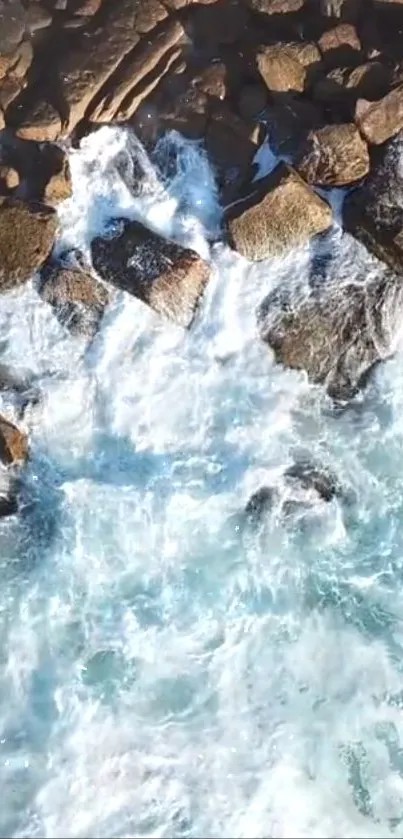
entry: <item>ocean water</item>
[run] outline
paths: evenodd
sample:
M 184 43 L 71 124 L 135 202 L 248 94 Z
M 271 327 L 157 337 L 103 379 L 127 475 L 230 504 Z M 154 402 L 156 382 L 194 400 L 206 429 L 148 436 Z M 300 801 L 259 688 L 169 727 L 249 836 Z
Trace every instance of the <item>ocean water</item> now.
M 270 350 L 259 340 L 256 310 L 274 285 L 308 278 L 316 254 L 308 246 L 283 259 L 251 266 L 220 243 L 220 213 L 213 175 L 199 146 L 170 135 L 151 163 L 132 136 L 119 129 L 103 128 L 70 154 L 75 194 L 61 208 L 60 253 L 76 246 L 85 250 L 114 214 L 146 219 L 151 226 L 196 248 L 212 265 L 212 277 L 194 325 L 188 333 L 163 320 L 139 302 L 117 291 L 91 346 L 65 332 L 32 284 L 0 299 L 3 360 L 32 371 L 43 399 L 28 409 L 22 422 L 30 434 L 32 455 L 26 482 L 24 515 L 0 524 L 0 835 L 19 837 L 402 837 L 403 826 L 403 353 L 378 368 L 366 391 L 346 411 L 336 411 L 320 387 L 309 385 L 305 375 L 274 364 Z M 278 504 L 255 526 L 242 513 L 251 494 L 262 485 L 284 487 L 283 472 L 302 454 L 329 468 L 343 487 L 343 495 L 327 504 L 313 495 L 287 516 Z M 328 240 L 336 273 L 349 280 L 382 270 L 336 226 Z M 4 396 L 0 409 L 13 419 L 16 406 Z

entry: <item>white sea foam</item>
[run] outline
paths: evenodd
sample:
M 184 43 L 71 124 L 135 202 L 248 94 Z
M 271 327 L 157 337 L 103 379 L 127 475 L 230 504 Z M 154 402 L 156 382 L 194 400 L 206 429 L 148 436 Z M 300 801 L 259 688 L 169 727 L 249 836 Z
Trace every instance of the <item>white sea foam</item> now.
M 150 168 L 142 194 L 133 197 L 113 162 L 128 147 L 129 135 L 104 127 L 72 155 L 74 197 L 61 208 L 63 230 L 59 248 L 86 247 L 114 214 L 137 217 L 196 248 L 213 263 L 213 276 L 191 333 L 183 333 L 128 296 L 116 293 L 93 345 L 85 352 L 81 341 L 67 336 L 32 287 L 0 300 L 0 321 L 5 359 L 33 368 L 43 386 L 44 403 L 25 414 L 32 447 L 30 486 L 37 502 L 22 523 L 2 525 L 1 657 L 0 686 L 1 789 L 0 835 L 63 837 L 225 837 L 374 837 L 403 835 L 402 597 L 403 545 L 403 375 L 401 354 L 382 368 L 355 407 L 336 415 L 320 388 L 309 386 L 304 375 L 277 367 L 256 333 L 256 308 L 273 285 L 309 275 L 312 254 L 306 248 L 282 261 L 250 266 L 215 241 L 220 219 L 211 172 L 197 145 L 179 142 L 179 174 L 167 181 Z M 274 511 L 257 530 L 242 526 L 242 510 L 251 493 L 264 483 L 275 484 L 300 451 L 328 465 L 348 491 L 350 502 L 315 503 L 304 515 L 286 521 Z M 351 278 L 362 270 L 346 243 L 340 253 Z

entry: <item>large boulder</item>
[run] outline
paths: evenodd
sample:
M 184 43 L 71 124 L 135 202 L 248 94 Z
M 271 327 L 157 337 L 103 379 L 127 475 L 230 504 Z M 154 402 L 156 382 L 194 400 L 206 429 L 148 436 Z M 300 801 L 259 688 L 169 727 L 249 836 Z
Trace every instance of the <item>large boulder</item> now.
M 365 385 L 374 366 L 392 355 L 399 335 L 403 305 L 403 284 L 400 277 L 373 260 L 345 234 L 337 259 L 331 261 L 323 276 L 312 275 L 308 285 L 298 278 L 275 289 L 265 300 L 259 313 L 260 336 L 271 348 L 277 362 L 294 369 L 305 371 L 312 383 L 324 385 L 329 395 L 339 401 L 349 400 Z
M 314 236 L 327 230 L 332 225 L 332 212 L 328 204 L 313 191 L 293 168 L 284 163 L 280 163 L 273 172 L 263 179 L 256 182 L 252 193 L 229 209 L 227 224 L 231 244 L 242 256 L 255 261 L 282 254 L 294 247 L 304 244 Z
M 87 271 L 74 267 L 68 267 L 57 261 L 50 260 L 41 271 L 38 288 L 39 293 L 43 300 L 52 307 L 59 322 L 75 335 L 83 336 L 91 340 L 98 330 L 105 309 L 109 300 L 108 290 Z
M 318 130 L 310 132 L 305 151 L 295 167 L 307 182 L 314 185 L 342 187 L 360 180 L 368 174 L 370 167 L 370 162 L 367 144 L 361 137 L 354 124 L 336 124 L 326 126 Z
M 52 247 L 57 227 L 57 216 L 51 208 L 43 204 L 32 202 L 25 202 L 12 198 L 0 198 L 0 292 L 5 292 L 30 279 L 46 259 Z
M 168 240 L 153 232 L 137 221 L 130 221 L 123 219 L 116 219 L 113 223 L 114 233 L 106 238 L 98 237 L 92 241 L 91 251 L 94 268 L 103 280 L 131 294 L 144 302 L 157 312 L 185 328 L 190 326 L 196 313 L 199 302 L 210 275 L 210 269 L 206 262 L 194 251 Z
M 389 139 L 393 137 L 403 129 L 403 83 L 379 100 L 375 102 L 371 102 L 364 100 L 358 100 L 356 109 L 355 120 L 360 131 L 369 144 L 379 145 L 384 143 Z
M 343 217 L 345 227 L 373 253 L 380 259 L 384 261 L 394 270 L 401 273 L 403 269 L 403 175 L 401 163 L 401 157 L 403 134 L 389 143 L 379 154 L 378 162 L 374 165 L 369 176 L 362 186 L 350 194 L 345 201 Z
M 314 69 L 321 62 L 321 55 L 315 44 L 308 42 L 296 42 L 294 43 L 282 43 L 261 47 L 257 54 L 257 66 L 260 74 L 268 89 L 274 93 L 284 93 L 289 92 L 302 93 L 307 85 Z

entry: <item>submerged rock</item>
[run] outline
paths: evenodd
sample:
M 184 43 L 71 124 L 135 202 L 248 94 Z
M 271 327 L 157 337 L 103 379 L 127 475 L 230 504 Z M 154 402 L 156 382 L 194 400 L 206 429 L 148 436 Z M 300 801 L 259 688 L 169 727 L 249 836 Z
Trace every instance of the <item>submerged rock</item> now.
M 367 268 L 372 277 L 366 281 L 339 280 L 336 267 L 335 276 L 330 275 L 309 286 L 291 285 L 276 289 L 266 298 L 260 312 L 261 338 L 268 343 L 274 353 L 276 361 L 294 369 L 306 371 L 310 380 L 314 383 L 324 384 L 330 396 L 342 401 L 352 398 L 366 383 L 373 367 L 393 354 L 399 332 L 403 302 L 403 285 L 399 276 L 382 270 L 382 265 L 376 272 L 372 266 Z
M 36 202 L 26 202 L 13 198 L 0 198 L 0 292 L 5 292 L 28 280 L 44 262 L 52 247 L 57 225 L 57 216 L 50 207 Z
M 271 256 L 280 255 L 292 248 L 304 244 L 317 234 L 325 231 L 332 225 L 332 211 L 328 204 L 313 191 L 293 168 L 281 162 L 272 173 L 255 184 L 253 193 L 230 208 L 228 215 L 228 230 L 232 247 L 248 259 L 258 261 Z
M 300 510 L 302 506 L 311 505 L 315 498 L 328 504 L 335 498 L 343 498 L 344 492 L 336 476 L 332 474 L 328 468 L 306 459 L 297 461 L 285 470 L 278 485 L 274 486 L 264 485 L 252 494 L 245 507 L 245 513 L 250 524 L 256 525 L 276 507 L 281 514 L 287 515 Z
M 114 222 L 117 234 L 106 238 L 97 237 L 91 244 L 91 251 L 94 268 L 102 279 L 142 300 L 158 313 L 186 328 L 190 326 L 194 317 L 201 297 L 210 275 L 210 267 L 196 252 L 166 239 L 150 230 L 137 221 L 130 221 L 117 218 Z
M 75 335 L 80 335 L 92 339 L 98 330 L 105 309 L 109 301 L 109 294 L 107 289 L 88 272 L 78 268 L 65 266 L 61 263 L 56 261 L 50 261 L 44 267 L 41 272 L 38 290 L 41 298 L 52 307 L 60 323 Z

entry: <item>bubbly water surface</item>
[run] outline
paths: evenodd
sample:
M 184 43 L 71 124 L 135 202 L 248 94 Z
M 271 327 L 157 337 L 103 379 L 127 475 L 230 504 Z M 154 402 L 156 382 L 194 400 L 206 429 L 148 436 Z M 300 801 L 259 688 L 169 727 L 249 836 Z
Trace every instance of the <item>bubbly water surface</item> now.
M 273 285 L 310 276 L 313 254 L 307 247 L 285 259 L 251 266 L 219 243 L 220 214 L 212 175 L 199 147 L 171 136 L 159 150 L 160 172 L 125 131 L 104 127 L 71 156 L 75 195 L 60 210 L 63 231 L 58 250 L 84 249 L 114 214 L 146 219 L 151 226 L 199 250 L 213 265 L 213 276 L 191 332 L 183 332 L 128 296 L 116 292 L 91 347 L 65 333 L 32 285 L 0 299 L 3 360 L 30 368 L 43 390 L 43 401 L 24 415 L 33 450 L 26 491 L 31 501 L 21 519 L 1 523 L 0 668 L 0 835 L 26 837 L 376 837 L 403 836 L 403 375 L 401 353 L 378 370 L 365 394 L 347 411 L 335 411 L 320 388 L 309 385 L 304 375 L 278 367 L 257 333 L 256 310 Z M 275 508 L 258 527 L 245 526 L 242 512 L 251 493 L 263 484 L 280 484 L 283 471 L 302 453 L 328 466 L 345 488 L 348 501 L 312 502 L 306 510 L 284 518 Z M 350 280 L 374 265 L 337 227 L 330 238 L 337 271 Z M 0 408 L 13 418 L 13 405 L 3 400 Z

